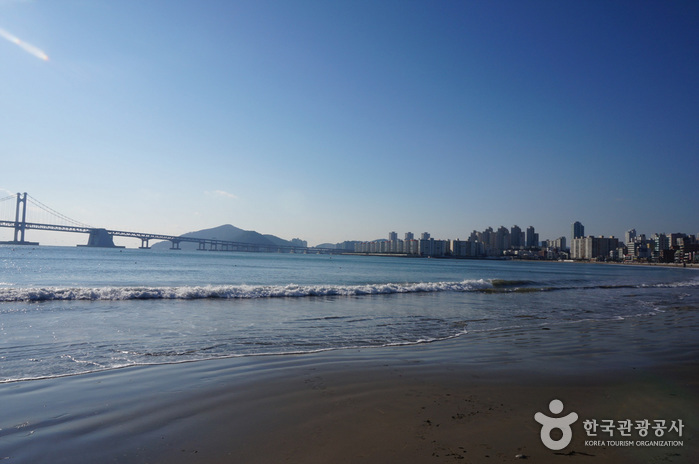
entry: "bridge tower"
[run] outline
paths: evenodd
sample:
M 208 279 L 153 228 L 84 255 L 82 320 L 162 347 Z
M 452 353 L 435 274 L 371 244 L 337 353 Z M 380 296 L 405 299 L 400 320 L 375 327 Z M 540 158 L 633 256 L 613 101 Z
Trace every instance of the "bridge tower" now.
M 14 240 L 9 242 L 2 242 L 3 244 L 24 245 L 39 245 L 39 242 L 31 242 L 25 241 L 26 218 L 27 208 L 27 194 L 26 192 L 22 194 L 17 192 L 17 199 L 15 220 L 14 227 Z
M 27 194 L 26 192 L 23 195 L 17 192 L 17 196 L 16 213 L 15 219 L 14 242 L 25 242 L 26 215 L 26 206 Z M 19 219 L 20 213 L 20 204 L 22 207 L 22 218 L 21 223 Z M 18 236 L 21 237 L 18 241 Z

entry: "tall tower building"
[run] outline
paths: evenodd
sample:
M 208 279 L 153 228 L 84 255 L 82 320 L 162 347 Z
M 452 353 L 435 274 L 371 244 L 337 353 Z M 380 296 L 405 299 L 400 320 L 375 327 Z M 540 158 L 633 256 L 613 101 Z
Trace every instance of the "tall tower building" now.
M 625 244 L 627 244 L 632 242 L 635 240 L 637 233 L 635 229 L 629 229 L 625 234 Z
M 492 250 L 495 248 L 495 234 L 492 228 L 493 227 L 488 227 L 487 229 L 483 231 L 481 235 L 482 241 L 483 242 L 487 249 Z
M 526 231 L 526 247 L 529 248 L 533 248 L 538 247 L 538 234 L 535 233 L 535 230 L 533 226 L 529 226 Z
M 584 232 L 584 228 L 583 224 L 577 221 L 572 224 L 571 229 L 571 240 L 577 238 L 582 238 L 585 236 Z
M 501 225 L 495 234 L 496 240 L 495 249 L 502 251 L 510 249 L 511 242 L 510 241 L 511 238 L 509 230 Z
M 522 232 L 520 226 L 514 225 L 510 231 L 510 242 L 511 248 L 518 249 L 525 245 L 521 240 Z

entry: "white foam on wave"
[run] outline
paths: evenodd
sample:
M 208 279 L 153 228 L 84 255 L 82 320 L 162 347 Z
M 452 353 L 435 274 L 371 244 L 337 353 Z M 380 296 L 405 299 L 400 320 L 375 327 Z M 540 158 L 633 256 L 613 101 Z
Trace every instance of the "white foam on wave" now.
M 699 278 L 693 278 L 695 279 L 684 281 L 673 282 L 667 283 L 662 283 L 651 285 L 643 285 L 644 287 L 649 286 L 649 287 L 664 288 L 672 288 L 691 287 L 695 287 L 699 286 Z
M 28 302 L 72 300 L 105 300 L 109 301 L 130 300 L 175 299 L 181 300 L 196 299 L 241 299 L 322 296 L 351 296 L 408 293 L 426 293 L 450 291 L 459 292 L 475 291 L 493 287 L 492 283 L 484 279 L 454 282 L 389 283 L 358 285 L 301 285 L 293 284 L 274 286 L 237 285 L 221 286 L 141 287 L 110 287 L 88 288 L 82 287 L 70 288 L 56 287 L 34 288 L 0 288 L 0 302 Z
M 325 296 L 353 296 L 410 293 L 465 292 L 498 289 L 503 286 L 503 281 L 496 279 L 478 279 L 455 282 L 383 283 L 356 285 L 324 285 L 320 284 L 308 285 L 291 284 L 283 285 L 221 285 L 158 287 L 38 287 L 23 288 L 0 286 L 0 302 L 28 302 L 85 300 L 89 301 L 154 300 L 242 299 Z M 648 284 L 612 286 L 572 287 L 553 287 L 539 288 L 538 291 L 610 288 L 660 288 L 695 287 L 699 286 L 699 278 L 686 281 Z M 507 293 L 519 289 L 516 288 L 500 290 Z M 538 290 L 530 287 L 524 290 Z

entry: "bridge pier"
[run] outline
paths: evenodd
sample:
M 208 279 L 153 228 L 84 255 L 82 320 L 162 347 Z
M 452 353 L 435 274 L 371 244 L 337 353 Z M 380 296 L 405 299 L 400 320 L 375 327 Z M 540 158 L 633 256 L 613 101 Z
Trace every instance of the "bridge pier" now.
M 172 245 L 170 249 L 173 250 L 181 250 L 180 245 L 180 241 L 178 240 L 171 240 Z
M 114 244 L 112 235 L 105 229 L 90 229 L 89 237 L 87 245 L 78 245 L 78 247 L 91 247 L 114 248 L 126 248 L 123 246 L 117 246 Z
M 142 243 L 140 248 L 138 249 L 150 249 L 149 242 L 149 238 L 146 238 L 142 237 L 141 240 Z

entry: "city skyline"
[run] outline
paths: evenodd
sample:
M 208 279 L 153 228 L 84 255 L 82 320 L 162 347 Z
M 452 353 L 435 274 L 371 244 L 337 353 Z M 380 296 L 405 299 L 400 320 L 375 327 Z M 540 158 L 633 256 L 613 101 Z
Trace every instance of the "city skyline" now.
M 473 231 L 467 240 L 453 239 L 436 239 L 427 232 L 422 232 L 417 240 L 412 232 L 406 232 L 403 239 L 398 239 L 398 234 L 394 231 L 390 231 L 387 238 L 366 242 L 347 241 L 337 244 L 336 248 L 348 252 L 373 255 L 397 255 L 417 257 L 484 258 L 507 258 L 507 259 L 572 261 L 576 260 L 595 261 L 671 263 L 699 263 L 699 234 L 673 233 L 655 233 L 650 237 L 637 233 L 635 229 L 628 230 L 625 234 L 625 239 L 612 236 L 593 236 L 584 234 L 584 225 L 577 220 L 571 226 L 570 248 L 565 236 L 539 242 L 539 237 L 532 225 L 525 232 L 516 224 L 509 230 L 503 226 L 498 227 L 497 231 L 490 227 L 483 231 Z
M 621 244 L 626 244 L 632 242 L 636 239 L 651 237 L 661 235 L 687 235 L 699 240 L 699 233 L 693 233 L 686 231 L 676 231 L 672 232 L 664 231 L 655 231 L 651 233 L 638 233 L 635 228 L 629 229 L 625 232 L 623 236 L 619 236 L 612 234 L 599 234 L 593 235 L 584 233 L 584 225 L 578 221 L 574 221 L 571 225 L 571 234 L 552 238 L 541 238 L 539 234 L 534 226 L 528 226 L 524 232 L 516 223 L 509 229 L 505 226 L 498 226 L 498 231 L 505 230 L 508 234 L 513 235 L 515 230 L 522 234 L 517 242 L 512 242 L 513 248 L 524 248 L 537 247 L 546 242 L 560 242 L 561 238 L 566 243 L 570 243 L 575 238 L 586 238 L 590 237 L 601 238 L 617 238 Z M 423 232 L 419 234 L 420 239 L 433 239 L 449 241 L 459 241 L 472 239 L 475 234 L 480 234 L 485 232 L 496 233 L 494 227 L 490 226 L 483 231 L 478 231 L 474 229 L 467 238 L 450 236 L 448 237 L 433 237 L 430 232 Z M 390 231 L 386 237 L 363 241 L 358 241 L 368 243 L 370 242 L 400 240 L 398 237 L 399 233 L 395 231 Z M 414 232 L 404 232 L 404 241 L 414 240 L 416 236 Z M 582 233 L 578 235 L 573 231 L 578 230 Z M 565 245 L 558 248 L 567 248 Z M 345 241 L 357 241 L 349 239 Z M 506 249 L 509 247 L 503 247 L 500 249 Z
M 697 26 L 699 3 L 609 2 L 559 3 L 543 1 L 445 2 L 294 2 L 212 1 L 204 3 L 156 0 L 145 2 L 0 1 L 0 72 L 4 119 L 0 127 L 1 197 L 25 191 L 70 217 L 99 227 L 176 235 L 225 224 L 316 244 L 382 238 L 387 230 L 428 230 L 435 236 L 458 237 L 499 224 L 535 225 L 542 239 L 569 236 L 571 222 L 585 223 L 586 234 L 623 236 L 626 230 L 698 233 L 696 173 L 699 169 Z M 40 243 L 72 244 L 74 237 L 38 236 Z

